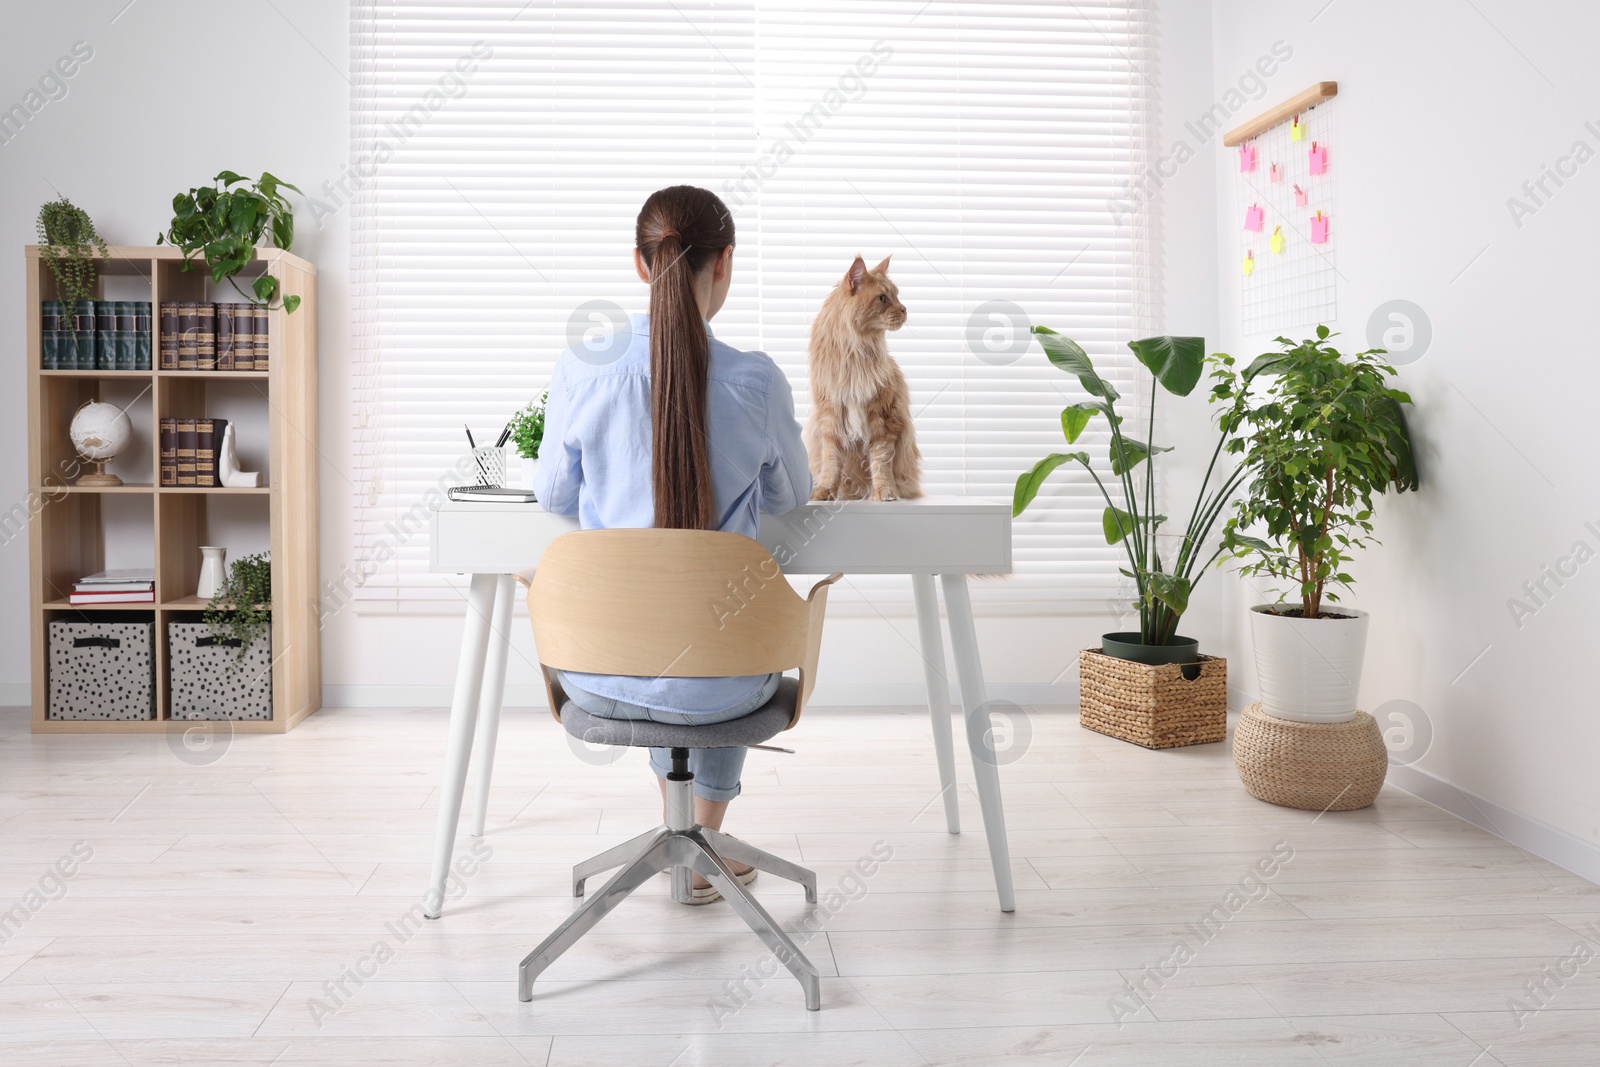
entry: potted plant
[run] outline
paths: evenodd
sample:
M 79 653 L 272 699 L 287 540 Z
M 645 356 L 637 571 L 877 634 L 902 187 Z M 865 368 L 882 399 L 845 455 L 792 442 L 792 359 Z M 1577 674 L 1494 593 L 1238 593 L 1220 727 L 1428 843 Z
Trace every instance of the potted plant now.
M 1371 520 L 1373 495 L 1418 489 L 1419 479 L 1403 407 L 1410 396 L 1388 384 L 1395 372 L 1376 348 L 1347 358 L 1328 343 L 1329 328 L 1318 326 L 1315 339 L 1295 343 L 1278 337 L 1279 350 L 1262 355 L 1242 372 L 1235 371 L 1232 357 L 1218 357 L 1213 398 L 1232 402 L 1229 451 L 1237 456 L 1248 483 L 1224 529 L 1224 546 L 1243 561 L 1242 574 L 1271 579 L 1293 593 L 1287 601 L 1253 606 L 1250 617 L 1261 701 L 1268 715 L 1299 722 L 1338 723 L 1355 719 L 1368 621 L 1366 612 L 1338 605 L 1337 589 L 1349 589 L 1355 580 L 1345 569 L 1355 552 L 1375 542 Z M 1251 384 L 1258 374 L 1270 383 L 1253 394 Z
M 517 455 L 521 458 L 523 471 L 522 482 L 524 489 L 532 488 L 537 473 L 539 450 L 542 443 L 545 421 L 545 408 L 548 398 L 548 390 L 544 390 L 537 399 L 528 403 L 526 407 L 513 415 L 509 429 L 509 438 L 515 445 Z
M 183 250 L 185 258 L 181 270 L 193 270 L 195 255 L 201 255 L 214 285 L 226 280 L 251 303 L 292 313 L 301 303 L 301 297 L 291 294 L 274 303 L 279 295 L 279 282 L 271 273 L 264 273 L 254 281 L 248 294 L 233 278 L 253 260 L 257 246 L 269 232 L 273 246 L 288 251 L 293 243 L 293 211 L 279 189 L 300 190 L 265 171 L 254 183 L 227 169 L 217 175 L 212 186 L 194 188 L 173 198 L 174 217 L 166 233 L 158 235 L 157 244 L 169 243 Z
M 103 260 L 109 258 L 107 244 L 86 212 L 64 197 L 41 206 L 36 222 L 44 259 L 56 281 L 57 297 L 62 301 L 65 324 L 61 328 L 71 331 L 73 318 L 81 304 L 94 298 L 97 275 L 95 252 Z
M 1196 584 L 1221 552 L 1221 546 L 1207 555 L 1205 546 L 1213 526 L 1240 480 L 1238 472 L 1222 477 L 1216 488 L 1210 488 L 1227 432 L 1219 440 L 1184 531 L 1164 556 L 1157 542 L 1167 517 L 1156 513 L 1154 455 L 1172 450 L 1152 443 L 1158 387 L 1180 397 L 1189 395 L 1200 379 L 1205 361 L 1204 338 L 1161 336 L 1128 342 L 1129 349 L 1152 374 L 1149 423 L 1144 441 L 1125 434 L 1115 406 L 1121 394 L 1097 374 L 1089 357 L 1078 344 L 1044 326 L 1032 328 L 1051 363 L 1076 377 L 1092 399 L 1063 408 L 1060 418 L 1066 443 L 1075 444 L 1097 414 L 1104 416 L 1110 433 L 1108 462 L 1116 493 L 1115 499 L 1086 451 L 1051 453 L 1018 478 L 1014 491 L 1013 516 L 1019 516 L 1035 498 L 1048 475 L 1062 465 L 1076 461 L 1089 473 L 1106 501 L 1101 521 L 1107 544 L 1123 545 L 1128 566 L 1121 571 L 1134 581 L 1140 624 L 1138 632 L 1106 633 L 1101 640 L 1105 655 L 1147 664 L 1192 663 L 1198 659 L 1198 642 L 1176 632 Z M 1144 478 L 1135 477 L 1142 464 Z
M 211 599 L 203 615 L 203 621 L 219 636 L 239 642 L 236 661 L 242 661 L 252 645 L 270 632 L 272 587 L 270 555 L 265 552 L 240 557 L 232 564 L 227 578 Z

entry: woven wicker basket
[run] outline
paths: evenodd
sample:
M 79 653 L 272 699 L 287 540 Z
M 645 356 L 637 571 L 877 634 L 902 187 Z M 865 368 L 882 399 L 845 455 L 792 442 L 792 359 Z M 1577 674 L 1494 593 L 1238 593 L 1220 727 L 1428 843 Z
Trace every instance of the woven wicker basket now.
M 1258 701 L 1245 710 L 1236 726 L 1233 753 L 1239 776 L 1252 796 L 1275 804 L 1306 810 L 1351 810 L 1370 806 L 1384 783 L 1388 762 L 1387 749 L 1373 716 L 1361 710 L 1354 720 L 1342 723 L 1303 723 L 1280 719 L 1267 713 Z
M 1080 726 L 1148 748 L 1158 749 L 1224 741 L 1227 727 L 1226 688 L 1226 659 L 1200 655 L 1197 673 L 1194 664 L 1145 665 L 1104 655 L 1098 648 L 1080 651 Z M 1185 677 L 1186 670 L 1196 677 Z

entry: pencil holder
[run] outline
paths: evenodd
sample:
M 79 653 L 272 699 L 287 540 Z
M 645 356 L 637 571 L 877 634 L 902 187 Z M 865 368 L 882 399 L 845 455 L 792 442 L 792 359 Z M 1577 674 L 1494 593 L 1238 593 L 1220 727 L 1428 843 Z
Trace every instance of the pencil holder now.
M 479 447 L 472 449 L 474 485 L 486 487 L 504 487 L 506 479 L 506 462 L 504 447 Z

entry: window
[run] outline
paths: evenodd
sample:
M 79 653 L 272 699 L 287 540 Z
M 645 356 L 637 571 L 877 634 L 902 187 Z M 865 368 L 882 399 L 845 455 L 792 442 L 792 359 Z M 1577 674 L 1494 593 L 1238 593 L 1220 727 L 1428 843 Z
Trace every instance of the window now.
M 808 404 L 806 333 L 817 306 L 859 251 L 871 264 L 888 255 L 911 318 L 890 344 L 909 377 L 928 493 L 1009 498 L 1016 475 L 1061 443 L 1057 411 L 1076 396 L 1076 382 L 1047 365 L 1017 314 L 1075 337 L 1119 387 L 1133 379 L 1126 340 L 1141 335 L 1152 258 L 1144 220 L 1112 211 L 1146 154 L 1149 17 L 1144 0 L 1070 4 L 677 0 L 673 3 L 488 0 L 463 8 L 437 2 L 354 3 L 354 155 L 346 182 L 312 210 L 353 210 L 356 528 L 363 608 L 402 611 L 461 601 L 459 578 L 427 574 L 426 502 L 465 455 L 464 421 L 482 439 L 543 388 L 558 353 L 613 312 L 643 308 L 644 291 L 631 270 L 632 222 L 643 199 L 658 186 L 686 181 L 715 189 L 734 210 L 739 234 L 733 292 L 714 329 L 731 344 L 768 351 L 790 375 L 802 419 Z M 1118 554 L 1103 543 L 1099 492 L 1081 471 L 1061 471 L 1015 527 L 1016 576 L 978 585 L 975 600 L 1010 610 L 1058 610 L 1116 595 Z M 852 587 L 878 605 L 909 597 L 901 581 L 856 579 Z

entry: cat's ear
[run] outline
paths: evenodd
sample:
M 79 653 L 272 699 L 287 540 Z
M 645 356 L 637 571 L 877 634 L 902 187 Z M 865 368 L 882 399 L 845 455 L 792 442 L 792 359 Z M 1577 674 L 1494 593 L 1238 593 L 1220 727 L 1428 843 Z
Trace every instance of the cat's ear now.
M 892 254 L 890 256 L 886 256 L 884 260 L 873 269 L 873 273 L 883 274 L 887 272 Z
M 865 278 L 867 271 L 863 258 L 858 255 L 845 275 L 844 282 L 851 293 L 856 292 Z

